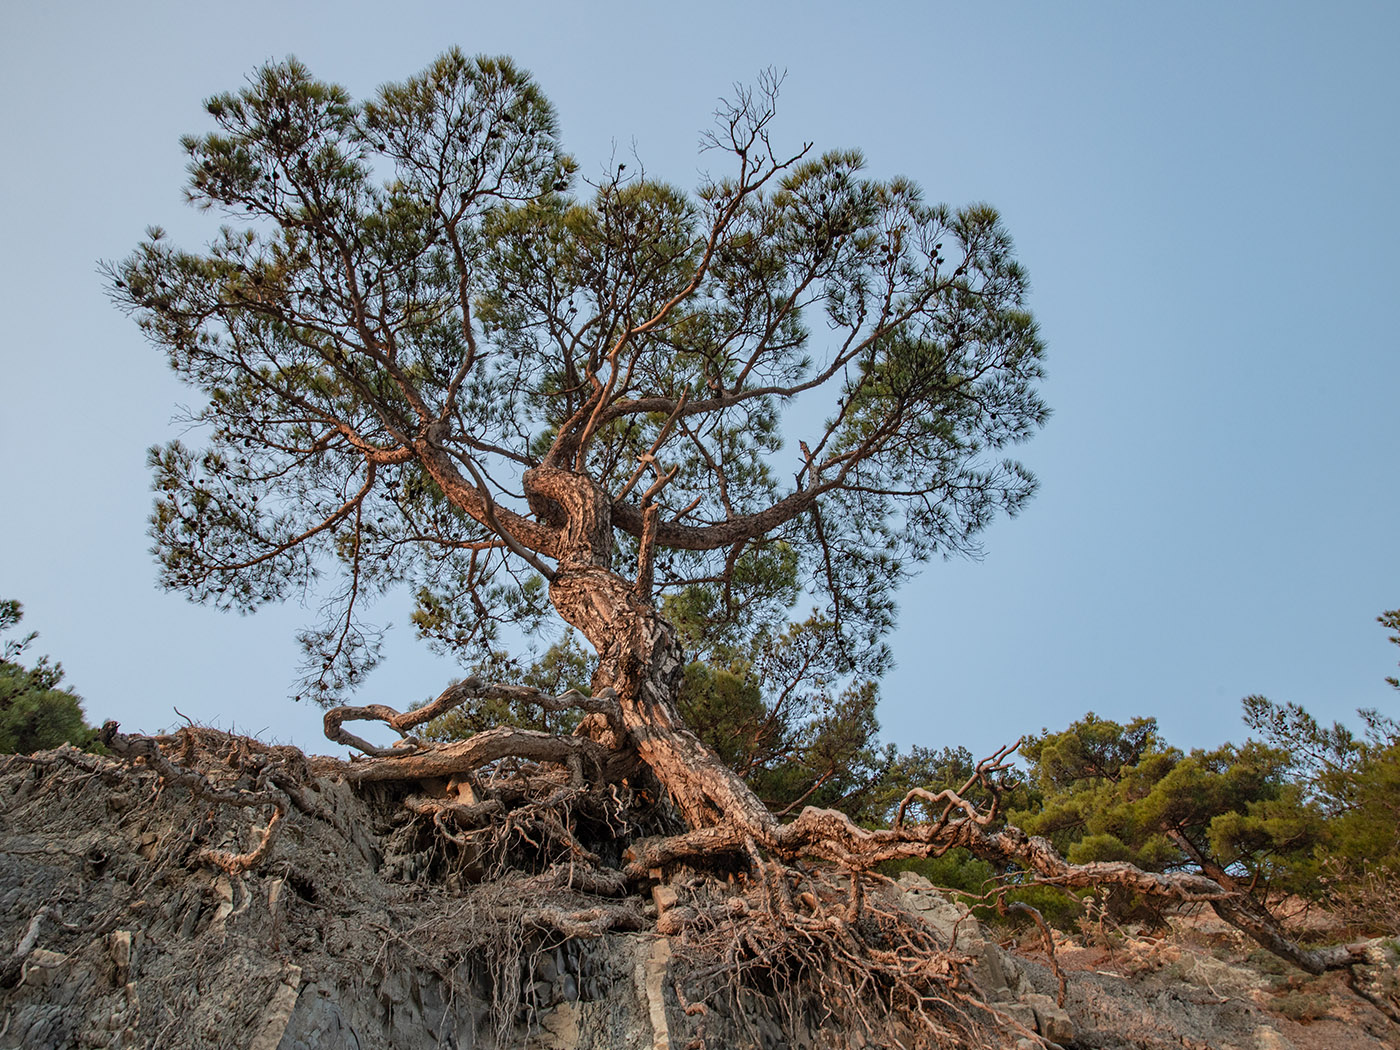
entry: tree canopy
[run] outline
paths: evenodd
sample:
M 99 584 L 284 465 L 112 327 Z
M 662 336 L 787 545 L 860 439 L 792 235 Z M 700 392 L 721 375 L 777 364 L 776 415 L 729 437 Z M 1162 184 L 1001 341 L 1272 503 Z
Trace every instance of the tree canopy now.
M 757 636 L 782 648 L 790 608 L 811 600 L 821 667 L 869 677 L 883 667 L 896 585 L 931 554 L 970 549 L 996 511 L 1015 512 L 1035 487 L 1030 474 L 1003 451 L 1037 430 L 1048 414 L 1036 391 L 1043 348 L 1025 303 L 1026 277 L 993 208 L 929 205 L 911 180 L 866 178 L 857 151 L 779 150 L 770 134 L 779 79 L 767 74 L 723 104 L 703 147 L 728 169 L 689 193 L 618 166 L 573 193 L 577 165 L 559 146 L 553 111 L 534 81 L 508 60 L 449 52 L 420 74 L 360 104 L 291 60 L 259 69 L 246 88 L 206 103 L 217 131 L 187 138 L 190 201 L 231 220 L 201 253 L 174 248 L 157 228 L 130 258 L 109 268 L 114 294 L 205 402 L 188 421 L 205 434 L 203 449 L 176 440 L 150 453 L 158 495 L 153 530 L 164 583 L 198 600 L 245 609 L 309 589 L 329 574 L 324 622 L 304 632 L 309 695 L 332 704 L 376 662 L 377 637 L 360 616 L 368 599 L 402 583 L 415 589 L 419 631 L 478 670 L 491 667 L 501 624 L 538 632 L 551 606 L 595 648 L 591 690 L 617 698 L 616 718 L 594 704 L 583 735 L 636 748 L 693 826 L 738 810 L 765 824 L 773 817 L 685 728 L 677 706 L 686 652 L 730 665 Z M 359 708 L 336 716 L 332 737 L 360 746 L 340 721 L 379 715 Z M 423 710 L 424 720 L 466 702 L 460 690 Z M 859 713 L 858 683 L 840 704 Z
M 360 617 L 368 598 L 406 581 L 418 594 L 417 626 L 438 645 L 481 658 L 506 621 L 534 630 L 546 611 L 547 583 L 573 556 L 572 516 L 544 479 L 554 471 L 587 478 L 607 513 L 604 560 L 642 595 L 714 633 L 744 609 L 744 630 L 781 618 L 807 592 L 840 629 L 848 659 L 859 662 L 892 621 L 894 586 L 931 553 L 971 549 L 996 510 L 1016 511 L 1034 488 L 1029 472 L 1000 453 L 1042 424 L 1047 412 L 1035 392 L 1043 349 L 1025 305 L 1026 277 L 992 208 L 930 205 L 910 180 L 866 178 L 856 151 L 777 150 L 770 137 L 778 81 L 769 75 L 725 104 L 704 146 L 724 170 L 690 194 L 620 165 L 576 194 L 576 164 L 559 146 L 554 112 L 533 80 L 506 59 L 469 58 L 457 51 L 361 104 L 292 61 L 261 68 L 244 90 L 208 101 L 216 132 L 187 139 L 190 201 L 230 220 L 202 253 L 173 248 L 157 229 L 130 259 L 110 267 L 114 293 L 206 403 L 192 416 L 206 437 L 202 448 L 175 441 L 151 452 L 159 496 L 153 528 L 165 583 L 199 600 L 243 609 L 298 593 L 332 572 L 324 621 L 304 634 L 312 696 L 336 699 L 374 663 L 377 636 Z
M 1287 893 L 1327 905 L 1361 928 L 1374 928 L 1393 912 L 1400 885 L 1400 723 L 1378 711 L 1362 708 L 1360 733 L 1339 722 L 1326 726 L 1299 704 L 1252 695 L 1243 699 L 1244 722 L 1254 735 L 1241 743 L 1184 752 L 1165 743 L 1154 718 L 1136 718 L 1123 725 L 1089 713 L 1060 732 L 1045 730 L 1023 743 L 1033 794 L 1012 807 L 1008 818 L 1027 831 L 1047 836 L 1072 863 L 1127 861 L 1149 871 L 1197 871 L 1224 885 L 1247 885 L 1258 897 Z M 1377 620 L 1395 631 L 1400 615 L 1390 610 Z M 1388 638 L 1400 646 L 1400 634 Z
M 1323 823 L 1314 851 L 1317 863 L 1343 904 L 1351 902 L 1354 916 L 1373 912 L 1377 901 L 1390 910 L 1400 895 L 1400 722 L 1371 708 L 1358 711 L 1363 727 L 1360 736 L 1339 721 L 1327 727 L 1296 702 L 1276 703 L 1258 695 L 1245 698 L 1245 719 L 1250 728 L 1288 757 L 1288 773 L 1302 794 L 1302 801 Z M 1377 621 L 1392 631 L 1400 630 L 1400 609 L 1384 612 Z M 1400 684 L 1392 675 L 1385 680 L 1399 690 Z M 1400 634 L 1392 634 L 1388 640 L 1400 646 Z

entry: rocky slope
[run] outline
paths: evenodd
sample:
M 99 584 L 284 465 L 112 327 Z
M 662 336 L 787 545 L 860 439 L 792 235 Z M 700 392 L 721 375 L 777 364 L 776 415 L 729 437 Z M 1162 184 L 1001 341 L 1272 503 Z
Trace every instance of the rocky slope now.
M 917 1046 L 921 1034 L 893 1022 L 869 1027 L 837 1024 L 820 1001 L 794 994 L 779 981 L 748 985 L 718 973 L 697 985 L 688 939 L 653 932 L 674 898 L 664 884 L 637 906 L 641 930 L 569 939 L 530 924 L 541 890 L 505 873 L 473 887 L 430 876 L 434 862 L 404 835 L 396 804 L 323 776 L 307 794 L 311 813 L 291 809 L 269 855 L 248 872 L 229 874 L 199 860 L 200 849 L 246 850 L 260 839 L 268 814 L 217 807 L 138 769 L 101 761 L 84 770 L 51 755 L 47 760 L 11 759 L 0 772 L 0 1047 L 316 1050 L 524 1047 L 634 1049 Z M 1400 1044 L 1400 1028 L 1333 977 L 1306 980 L 1219 930 L 1195 927 L 1166 940 L 1127 939 L 1115 931 L 1056 949 L 1067 980 L 1064 1006 L 1057 1006 L 1058 983 L 1043 953 L 1007 951 L 926 882 L 908 875 L 883 890 L 890 901 L 920 916 L 952 950 L 968 957 L 977 995 L 991 1008 L 968 1020 L 981 1046 L 1119 1048 L 1374 1049 Z M 1358 979 L 1399 1007 L 1395 944 L 1377 942 Z

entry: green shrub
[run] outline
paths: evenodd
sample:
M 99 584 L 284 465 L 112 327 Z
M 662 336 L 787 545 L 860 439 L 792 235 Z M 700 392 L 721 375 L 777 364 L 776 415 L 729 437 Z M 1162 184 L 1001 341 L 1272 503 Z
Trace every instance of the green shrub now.
M 19 639 L 6 641 L 0 651 L 0 753 L 29 753 L 69 743 L 86 748 L 95 746 L 96 731 L 85 723 L 80 698 L 70 691 L 58 688 L 64 675 L 61 666 L 42 657 L 31 667 L 25 667 L 18 659 L 37 636 L 33 632 Z M 0 600 L 0 634 L 16 626 L 23 617 L 21 604 L 13 600 Z

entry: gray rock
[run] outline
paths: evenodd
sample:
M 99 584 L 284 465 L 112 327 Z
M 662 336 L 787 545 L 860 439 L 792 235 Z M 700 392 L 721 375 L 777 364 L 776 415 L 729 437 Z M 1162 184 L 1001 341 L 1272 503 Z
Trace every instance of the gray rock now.
M 1037 1031 L 1036 1013 L 1030 1005 L 1020 1002 L 998 1003 L 996 1009 L 1008 1015 L 1017 1023 L 1027 1030 L 1032 1032 Z
M 338 1003 L 328 997 L 324 989 L 304 988 L 276 1050 L 360 1050 L 360 1041 L 345 1019 Z
M 579 990 L 576 979 L 570 974 L 565 973 L 560 977 L 558 996 L 560 1000 L 567 1002 L 576 1002 L 579 997 Z
M 535 974 L 538 980 L 549 982 L 553 982 L 558 978 L 559 968 L 552 953 L 539 956 L 535 964 Z
M 969 910 L 951 901 L 926 879 L 906 870 L 899 875 L 898 884 L 904 905 L 930 925 L 947 945 L 974 957 L 973 979 L 990 1000 L 999 1003 L 1015 1001 L 1028 990 L 1014 957 L 986 938 L 984 931 Z
M 1057 1005 L 1056 1000 L 1047 995 L 1031 994 L 1024 997 L 1023 1001 L 1033 1009 L 1035 1016 L 1036 1030 L 1052 1042 L 1062 1044 L 1073 1041 L 1076 1033 L 1073 1023 L 1068 1013 Z

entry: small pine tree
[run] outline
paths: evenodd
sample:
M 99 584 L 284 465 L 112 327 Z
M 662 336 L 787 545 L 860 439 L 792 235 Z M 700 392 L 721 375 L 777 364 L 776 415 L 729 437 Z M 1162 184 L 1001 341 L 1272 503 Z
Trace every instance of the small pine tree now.
M 1153 718 L 1138 718 L 1123 726 L 1090 713 L 1060 733 L 1044 732 L 1021 747 L 1031 766 L 1031 781 L 1043 794 L 1039 807 L 1010 815 L 1026 831 L 1047 836 L 1075 863 L 1126 860 L 1148 871 L 1195 870 L 1227 885 L 1301 889 L 1317 883 L 1312 851 L 1320 833 L 1321 812 L 1306 797 L 1293 775 L 1289 751 L 1254 740 L 1186 753 L 1165 743 Z
M 87 748 L 95 743 L 96 733 L 84 720 L 80 697 L 69 690 L 58 688 L 64 676 L 61 666 L 42 656 L 32 667 L 26 667 L 18 660 L 37 636 L 34 631 L 20 638 L 5 641 L 0 652 L 0 753 L 28 753 L 70 743 Z M 17 600 L 0 600 L 0 635 L 17 626 L 23 617 L 22 606 Z

